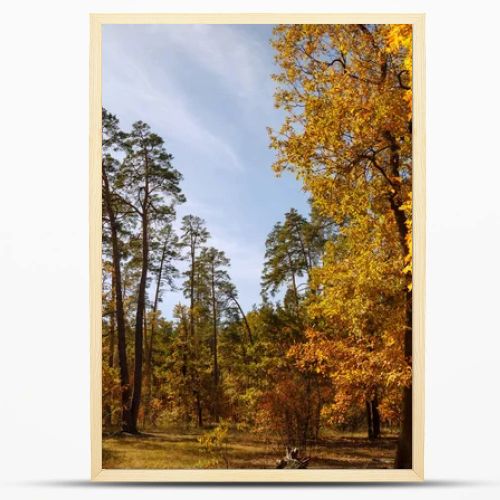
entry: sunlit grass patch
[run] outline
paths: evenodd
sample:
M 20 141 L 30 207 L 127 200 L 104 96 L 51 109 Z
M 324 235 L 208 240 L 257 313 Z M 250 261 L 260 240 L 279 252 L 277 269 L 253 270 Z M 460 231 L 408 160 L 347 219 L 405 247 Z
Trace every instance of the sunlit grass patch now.
M 207 453 L 206 448 L 198 439 L 208 431 L 178 431 L 172 432 L 158 432 L 136 435 L 117 434 L 103 437 L 103 469 L 162 469 L 209 468 L 258 469 L 275 468 L 276 460 L 284 454 L 284 449 L 279 443 L 268 441 L 259 435 L 231 430 L 227 436 L 227 444 L 223 457 L 215 453 Z M 354 434 L 341 435 L 333 433 L 326 438 L 309 445 L 305 451 L 306 455 L 312 457 L 308 468 L 392 468 L 395 454 L 396 438 L 392 435 L 371 443 L 365 436 Z

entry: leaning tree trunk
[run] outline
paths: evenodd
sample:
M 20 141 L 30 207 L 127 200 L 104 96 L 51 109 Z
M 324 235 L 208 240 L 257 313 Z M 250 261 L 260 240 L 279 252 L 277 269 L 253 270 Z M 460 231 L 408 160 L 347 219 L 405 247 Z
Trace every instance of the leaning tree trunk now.
M 245 326 L 247 334 L 247 339 L 251 345 L 253 342 L 253 338 L 251 329 L 246 316 L 240 304 L 237 300 L 233 295 L 228 296 L 236 305 L 242 316 Z
M 126 335 L 125 316 L 123 302 L 122 282 L 121 271 L 121 253 L 119 248 L 117 224 L 111 198 L 111 193 L 104 163 L 104 161 L 102 166 L 103 188 L 103 194 L 110 225 L 112 248 L 113 269 L 115 284 L 117 334 L 120 371 L 121 398 L 122 414 L 122 430 L 126 431 L 129 427 L 131 423 L 130 402 L 130 397 L 131 393 L 129 377 L 126 347 Z

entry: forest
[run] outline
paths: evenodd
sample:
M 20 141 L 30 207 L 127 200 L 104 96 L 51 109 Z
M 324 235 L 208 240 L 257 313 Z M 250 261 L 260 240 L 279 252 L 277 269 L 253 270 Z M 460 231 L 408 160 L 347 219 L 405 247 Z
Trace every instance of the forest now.
M 102 111 L 102 404 L 103 468 L 412 468 L 412 36 L 411 25 L 296 25 L 276 25 L 271 42 L 278 71 L 274 75 L 275 105 L 285 116 L 279 129 L 267 129 L 274 161 L 275 182 L 288 173 L 294 175 L 309 198 L 309 214 L 302 214 L 293 206 L 278 220 L 261 221 L 269 226 L 260 277 L 261 301 L 248 311 L 241 305 L 236 284 L 231 280 L 231 255 L 211 244 L 210 230 L 201 212 L 178 217 L 177 210 L 190 196 L 182 187 L 183 178 L 168 147 L 168 137 L 162 138 L 141 120 L 125 131 L 111 109 Z M 162 299 L 174 290 L 181 290 L 185 300 L 167 313 L 162 310 Z

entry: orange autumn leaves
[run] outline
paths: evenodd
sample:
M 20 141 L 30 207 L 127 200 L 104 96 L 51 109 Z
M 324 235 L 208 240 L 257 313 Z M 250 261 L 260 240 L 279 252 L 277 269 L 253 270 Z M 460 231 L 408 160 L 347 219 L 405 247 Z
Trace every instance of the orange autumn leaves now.
M 339 422 L 353 406 L 362 408 L 365 401 L 378 397 L 382 418 L 393 419 L 398 415 L 402 387 L 411 385 L 411 361 L 404 357 L 405 312 L 411 281 L 412 242 L 411 225 L 412 134 L 411 129 L 412 97 L 412 42 L 411 25 L 282 25 L 276 28 L 273 43 L 280 72 L 274 77 L 277 84 L 274 104 L 286 113 L 279 131 L 270 130 L 271 146 L 278 153 L 274 168 L 278 175 L 285 170 L 293 172 L 310 195 L 313 207 L 336 227 L 335 238 L 326 245 L 321 265 L 312 270 L 309 286 L 311 291 L 306 301 L 307 323 L 307 341 L 294 346 L 288 354 L 300 368 L 314 370 L 332 378 L 336 398 L 326 413 Z M 404 213 L 404 223 L 398 215 Z
M 330 377 L 334 391 L 334 399 L 331 405 L 325 407 L 323 413 L 336 423 L 344 423 L 352 408 L 362 411 L 367 400 L 372 400 L 376 395 L 381 402 L 379 409 L 383 419 L 394 421 L 399 417 L 399 410 L 401 389 L 411 382 L 411 369 L 402 357 L 401 350 L 390 331 L 372 340 L 347 336 L 343 338 L 331 339 L 322 332 L 311 329 L 307 331 L 307 342 L 293 347 L 288 354 L 302 370 L 312 370 Z

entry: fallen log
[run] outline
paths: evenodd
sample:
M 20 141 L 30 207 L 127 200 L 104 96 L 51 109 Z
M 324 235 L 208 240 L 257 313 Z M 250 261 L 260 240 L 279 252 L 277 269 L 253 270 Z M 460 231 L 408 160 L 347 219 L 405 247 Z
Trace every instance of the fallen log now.
M 298 448 L 293 448 L 291 451 L 287 446 L 285 457 L 276 461 L 276 469 L 306 469 L 311 457 L 305 458 L 300 458 Z

